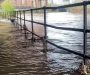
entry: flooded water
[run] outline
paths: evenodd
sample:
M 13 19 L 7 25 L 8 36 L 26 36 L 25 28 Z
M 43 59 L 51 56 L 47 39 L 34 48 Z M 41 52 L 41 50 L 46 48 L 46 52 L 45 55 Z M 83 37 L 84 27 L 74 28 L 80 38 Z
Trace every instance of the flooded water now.
M 82 53 L 83 53 L 83 33 L 81 32 L 70 31 L 60 30 L 52 28 L 49 28 L 48 26 L 47 31 L 47 35 L 49 40 L 50 38 L 50 41 L 56 44 L 69 49 L 75 51 Z M 71 53 L 69 53 L 63 50 L 58 50 L 60 49 L 55 48 L 55 50 L 47 53 L 47 56 L 49 60 L 53 60 L 52 63 L 53 64 L 48 65 L 51 69 L 52 72 L 54 72 L 62 68 L 60 67 L 62 66 L 64 71 L 70 71 L 74 69 L 76 69 L 80 66 L 79 65 L 82 61 L 82 59 L 78 56 Z M 83 29 L 83 15 L 81 14 L 75 14 L 67 12 L 59 12 L 61 13 L 57 12 L 58 13 L 54 12 L 56 13 L 47 13 L 47 24 L 48 24 L 59 27 L 64 27 Z M 38 17 L 34 17 L 34 21 L 40 21 L 38 22 L 42 21 L 43 23 L 43 17 L 37 16 Z M 88 40 L 87 40 L 88 45 L 87 49 L 88 47 L 88 55 L 90 52 L 90 46 L 89 48 L 90 44 L 90 36 L 88 33 Z M 43 30 L 40 30 L 44 28 L 40 27 L 38 30 L 38 26 L 40 25 L 36 25 L 35 30 L 37 29 L 36 33 L 38 34 L 37 30 L 38 31 L 43 32 Z M 88 15 L 88 25 L 87 27 L 89 30 L 90 26 L 90 15 Z M 28 18 L 29 20 L 29 15 Z
M 37 46 L 34 50 L 33 47 L 28 48 L 18 49 L 18 48 L 14 50 L 1 50 L 0 57 L 1 62 L 0 65 L 0 75 L 81 75 L 79 74 L 74 73 L 75 70 L 77 70 L 81 62 L 83 61 L 81 57 L 78 56 L 73 54 L 60 49 L 58 49 L 50 45 L 48 47 L 52 49 L 46 52 L 48 53 L 44 54 Z M 83 33 L 79 32 L 71 31 L 59 30 L 51 28 L 47 28 L 47 31 L 48 39 L 52 42 L 63 47 L 79 52 L 83 53 Z M 62 13 L 48 13 L 47 16 L 47 22 L 48 24 L 60 27 L 64 27 L 79 28 L 83 28 L 83 20 L 82 15 L 69 13 L 68 12 L 64 12 Z M 89 53 L 90 40 L 90 36 L 88 33 L 88 51 Z M 26 23 L 27 26 L 30 30 L 31 28 L 31 23 L 27 22 Z M 88 29 L 90 26 L 90 19 L 88 15 Z M 34 18 L 38 21 L 41 21 L 42 19 L 42 17 L 38 18 L 39 17 Z M 36 25 L 35 31 L 36 29 L 38 33 L 38 29 Z M 43 29 L 41 26 L 42 30 L 40 28 L 39 31 L 43 31 Z M 26 19 L 31 19 L 26 15 L 27 16 Z M 23 25 L 23 22 L 22 23 Z
M 47 28 L 48 34 L 47 32 L 48 36 L 48 39 L 53 39 L 50 41 L 62 47 L 64 47 L 73 51 L 74 51 L 78 52 L 83 53 L 83 34 L 82 32 L 70 31 L 60 30 L 52 28 L 47 27 L 49 28 Z M 48 13 L 48 21 L 47 19 L 48 24 L 53 25 L 59 27 L 75 28 L 82 29 L 83 27 L 83 16 L 79 14 L 74 14 L 66 12 L 65 13 L 61 12 L 63 13 Z M 79 65 L 82 61 L 82 59 L 80 57 L 70 53 L 66 52 L 63 50 L 59 50 L 55 49 L 55 51 L 49 55 L 50 59 L 53 59 L 55 63 L 54 63 L 51 65 L 50 66 L 56 65 L 56 63 L 61 65 L 58 65 L 58 69 L 60 66 L 63 66 L 65 71 L 66 71 L 70 70 L 69 71 L 73 69 L 77 69 Z M 87 35 L 88 41 L 87 39 L 88 43 L 88 48 L 87 46 L 88 50 L 88 55 L 90 52 L 90 36 L 89 34 Z M 89 17 L 90 15 L 88 15 L 88 30 L 90 27 L 90 19 Z
M 83 53 L 83 33 L 81 32 L 70 31 L 60 30 L 52 28 L 47 27 L 47 35 L 49 40 L 50 38 L 50 41 L 56 44 L 69 49 L 75 51 L 82 53 Z M 56 71 L 61 70 L 59 69 L 66 71 L 66 72 L 68 71 L 72 71 L 74 68 L 74 70 L 78 68 L 81 62 L 83 62 L 81 58 L 78 56 L 60 49 L 54 48 L 55 49 L 47 53 L 47 56 L 48 60 L 53 60 L 50 62 L 52 63 L 48 65 L 52 72 L 56 73 Z M 70 13 L 68 12 L 59 12 L 61 13 L 57 12 L 58 13 L 54 12 L 56 13 L 47 13 L 47 24 L 48 24 L 59 27 L 65 27 L 82 29 L 83 27 L 83 15 Z M 38 17 L 34 17 L 34 21 L 44 22 L 43 21 L 43 17 L 37 16 Z M 88 33 L 88 41 L 87 39 L 88 43 L 88 54 L 90 53 L 89 51 L 90 47 L 89 49 L 90 43 L 90 36 Z M 43 32 L 43 30 L 40 30 L 44 28 L 40 27 L 38 30 L 38 26 L 40 25 L 36 25 L 35 30 L 37 29 L 38 31 Z M 90 17 L 89 19 L 90 15 L 88 15 L 88 25 L 87 27 L 89 30 L 90 26 Z M 27 17 L 28 21 L 30 19 L 28 15 L 28 19 Z M 29 27 L 31 25 L 25 24 Z M 52 45 L 51 47 L 53 48 Z M 38 32 L 37 33 L 38 35 Z
M 50 39 L 54 39 L 57 41 L 52 41 L 58 45 L 65 47 L 72 50 L 81 52 L 82 54 L 83 50 L 83 33 L 81 32 L 64 30 L 60 30 L 51 28 L 48 28 L 48 38 Z M 54 13 L 49 13 L 48 16 L 48 24 L 49 24 L 59 27 L 72 28 L 83 29 L 83 16 L 78 14 L 74 14 L 66 12 L 64 13 L 57 13 L 53 16 Z M 90 15 L 88 15 L 88 22 L 87 20 L 88 24 L 87 28 L 90 29 L 90 24 L 89 26 L 90 22 L 90 17 L 89 19 Z M 90 41 L 90 35 L 89 34 L 87 35 L 88 41 L 88 48 L 90 44 L 89 39 Z

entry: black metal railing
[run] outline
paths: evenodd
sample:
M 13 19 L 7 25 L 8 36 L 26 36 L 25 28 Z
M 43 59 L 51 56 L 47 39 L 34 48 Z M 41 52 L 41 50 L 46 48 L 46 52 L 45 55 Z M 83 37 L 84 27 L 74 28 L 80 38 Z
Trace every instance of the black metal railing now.
M 72 4 L 66 5 L 55 7 L 45 7 L 32 9 L 26 10 L 22 10 L 16 11 L 17 13 L 17 17 L 16 15 L 17 20 L 18 21 L 16 21 L 19 26 L 20 26 L 20 27 L 22 31 L 22 27 L 24 29 L 25 37 L 26 38 L 27 38 L 26 31 L 30 31 L 28 32 L 32 33 L 32 42 L 34 39 L 34 35 L 40 38 L 41 39 L 43 38 L 38 35 L 34 33 L 34 25 L 32 24 L 38 24 L 43 26 L 44 28 L 44 30 L 45 36 L 43 37 L 45 46 L 47 43 L 48 43 L 60 49 L 63 49 L 64 50 L 72 53 L 80 56 L 83 57 L 84 61 L 84 65 L 85 64 L 85 60 L 88 59 L 90 59 L 90 55 L 89 57 L 86 52 L 87 52 L 87 33 L 90 33 L 90 30 L 87 29 L 87 5 L 89 5 L 90 3 L 90 1 L 84 1 L 84 2 Z M 54 26 L 47 24 L 47 20 L 46 22 L 47 16 L 46 18 L 47 12 L 45 12 L 49 9 L 55 9 L 66 8 L 77 7 L 78 6 L 83 6 L 83 29 L 74 28 L 70 28 L 60 27 Z M 54 28 L 55 29 L 73 31 L 82 32 L 83 34 L 83 53 L 81 53 L 74 51 L 71 50 L 57 45 L 54 43 L 50 42 L 47 38 L 47 27 Z M 37 22 L 33 20 L 33 14 L 35 10 L 43 10 L 44 14 L 43 12 L 44 16 L 44 23 Z M 26 20 L 26 17 L 25 19 L 25 14 L 27 11 L 31 11 L 31 17 L 30 15 L 31 19 L 32 20 Z M 27 28 L 26 23 L 26 21 L 28 22 L 32 22 L 31 23 L 32 30 L 31 31 Z M 22 17 L 21 19 L 21 14 L 23 11 L 24 19 Z M 22 25 L 22 19 L 24 21 L 24 25 Z M 20 25 L 18 22 L 20 19 Z M 20 14 L 20 18 L 19 16 Z

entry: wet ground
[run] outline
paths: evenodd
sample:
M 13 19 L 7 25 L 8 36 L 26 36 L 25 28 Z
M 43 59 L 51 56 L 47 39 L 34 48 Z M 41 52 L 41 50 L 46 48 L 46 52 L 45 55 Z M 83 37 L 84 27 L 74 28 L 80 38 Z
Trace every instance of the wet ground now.
M 35 43 L 33 47 L 31 43 L 32 42 L 29 42 L 25 43 L 26 40 L 24 38 L 22 33 L 21 35 L 21 31 L 18 31 L 17 28 L 13 28 L 9 22 L 9 24 L 7 23 L 0 22 L 0 75 L 74 75 L 77 73 L 73 74 L 76 71 L 72 69 L 70 69 L 72 70 L 68 69 L 69 65 L 71 65 L 71 64 L 67 62 L 70 62 L 71 58 L 67 59 L 66 56 L 61 55 L 63 54 L 59 54 L 56 52 L 48 51 L 47 53 L 43 53 L 42 49 L 43 51 L 42 43 L 40 43 L 41 41 Z M 68 65 L 66 69 L 62 64 L 67 65 L 68 63 Z M 64 59 L 62 58 L 63 56 L 64 58 Z M 76 62 L 75 60 L 74 64 Z M 56 60 L 58 61 L 55 61 Z
M 18 31 L 17 28 L 13 28 L 11 22 L 8 26 L 6 22 L 4 25 L 6 26 L 2 28 L 2 24 L 4 23 L 1 23 L 0 26 L 0 42 L 1 40 L 0 49 L 0 75 L 80 75 L 80 73 L 78 71 L 79 66 L 82 61 L 82 58 L 78 56 L 73 54 L 56 48 L 50 45 L 49 46 L 50 50 L 45 53 L 43 53 L 43 50 L 42 43 L 43 42 L 39 41 L 41 43 L 36 42 L 34 46 L 32 46 L 31 42 L 24 43 L 26 42 L 23 41 L 26 41 L 21 33 L 21 31 Z M 73 50 L 73 49 L 77 51 L 82 52 L 82 33 L 71 32 L 67 31 L 62 31 L 49 28 L 48 29 L 48 39 L 53 42 L 57 44 L 58 45 L 64 46 Z M 72 14 L 66 13 L 63 14 L 69 14 L 69 16 L 65 16 L 65 18 L 66 18 L 64 22 L 67 22 L 64 24 L 65 26 L 66 27 L 71 26 L 76 27 L 74 26 L 79 27 L 76 25 L 82 25 L 82 16 L 76 16 Z M 54 21 L 51 20 L 53 19 L 47 19 L 52 21 L 48 21 L 49 24 L 51 24 L 59 26 L 63 26 L 63 20 L 62 18 L 62 22 L 58 20 Z M 60 15 L 61 17 L 62 13 L 60 14 L 59 14 L 57 13 L 58 17 Z M 52 14 L 47 15 L 50 16 L 52 16 Z M 28 24 L 27 22 L 27 25 L 30 25 L 30 23 Z M 27 47 L 25 46 L 27 43 Z M 56 23 L 51 23 L 54 22 Z M 72 21 L 71 19 L 72 17 Z M 70 23 L 67 23 L 68 22 Z
M 83 53 L 83 34 L 82 32 L 70 31 L 61 30 L 48 27 L 47 28 L 47 35 L 49 40 L 57 45 L 64 47 L 77 52 Z M 53 12 L 51 13 L 47 13 L 47 24 L 51 24 L 50 25 L 59 27 L 72 28 L 83 29 L 83 16 L 82 12 L 81 14 L 75 14 L 67 12 Z M 83 60 L 78 56 L 70 53 L 63 50 L 61 50 L 56 48 L 55 47 L 53 51 L 48 54 L 48 57 L 54 61 L 52 62 L 56 62 L 50 65 L 51 69 L 54 64 L 55 66 L 53 67 L 58 66 L 56 65 L 60 63 L 61 65 L 57 65 L 59 66 L 55 69 L 59 69 L 60 66 L 61 66 L 65 67 L 63 69 L 66 71 L 73 69 L 77 69 L 79 66 L 82 61 L 83 63 Z M 40 25 L 34 23 L 34 32 L 36 32 L 36 34 L 40 35 L 41 32 L 45 32 L 43 31 L 43 27 L 44 26 Z M 43 22 L 43 15 L 38 15 L 41 13 L 37 13 L 37 15 L 35 12 L 34 17 L 34 21 L 41 22 Z M 87 54 L 90 55 L 90 35 L 88 32 L 87 37 Z M 90 16 L 88 13 L 87 19 L 88 17 L 87 22 L 87 28 L 90 29 Z M 30 22 L 26 22 L 27 27 L 30 31 L 31 24 Z M 26 19 L 29 20 L 30 20 L 30 14 L 26 14 Z M 23 22 L 22 20 L 22 24 L 23 26 Z M 23 19 L 23 14 L 22 17 Z M 37 33 L 40 32 L 39 34 Z

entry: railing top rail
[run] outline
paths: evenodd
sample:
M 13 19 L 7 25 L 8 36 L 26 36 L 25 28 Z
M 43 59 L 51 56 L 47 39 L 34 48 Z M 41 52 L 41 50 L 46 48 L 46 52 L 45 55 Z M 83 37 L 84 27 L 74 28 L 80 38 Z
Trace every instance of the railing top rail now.
M 71 4 L 59 6 L 53 7 L 46 7 L 36 8 L 24 10 L 16 10 L 19 11 L 26 11 L 37 10 L 41 10 L 45 8 L 46 9 L 54 9 L 65 8 L 76 7 L 76 6 L 89 5 L 90 3 L 90 1 L 83 1 L 83 2 Z
M 68 28 L 64 27 L 53 26 L 50 24 L 46 24 L 47 27 L 49 27 L 57 29 L 65 30 L 74 31 L 83 32 L 85 30 L 83 29 L 78 28 L 80 29 L 77 28 L 70 28 L 66 27 Z M 27 20 L 24 21 L 36 23 L 37 24 L 44 25 L 44 23 L 33 21 L 25 19 Z M 88 29 L 87 28 L 86 33 L 90 33 L 90 29 Z M 22 20 L 25 20 L 23 18 L 17 17 L 18 18 Z

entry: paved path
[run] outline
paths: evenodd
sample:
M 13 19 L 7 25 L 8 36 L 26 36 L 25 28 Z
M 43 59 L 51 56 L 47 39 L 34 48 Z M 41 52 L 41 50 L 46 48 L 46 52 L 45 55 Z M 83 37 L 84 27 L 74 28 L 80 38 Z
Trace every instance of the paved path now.
M 48 51 L 46 54 L 42 52 L 42 42 L 40 41 L 35 43 L 33 47 L 32 44 L 32 43 L 25 40 L 23 36 L 25 35 L 20 33 L 22 32 L 13 27 L 13 25 L 8 21 L 9 22 L 2 21 L 4 22 L 0 22 L 0 75 L 80 75 L 77 71 L 73 70 L 65 70 L 64 66 L 61 65 L 61 62 L 59 63 L 53 61 L 56 59 L 59 61 L 60 61 L 59 58 L 54 58 L 53 55 L 57 55 L 55 56 L 57 57 L 58 54 L 51 51 Z M 66 61 L 71 61 L 67 59 L 68 60 L 63 60 L 62 62 L 64 63 Z M 52 60 L 52 56 L 53 57 L 53 58 Z M 69 64 L 68 66 L 70 66 Z

